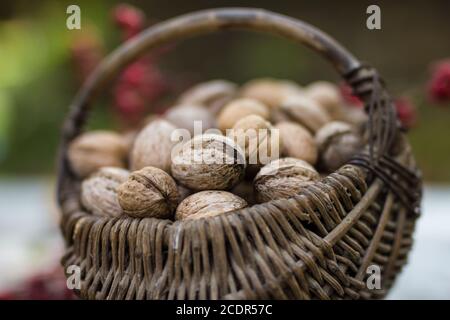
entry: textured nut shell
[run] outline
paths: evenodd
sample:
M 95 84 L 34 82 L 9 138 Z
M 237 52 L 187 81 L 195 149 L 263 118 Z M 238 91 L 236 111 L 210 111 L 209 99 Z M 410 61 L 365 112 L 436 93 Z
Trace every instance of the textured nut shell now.
M 327 111 L 330 116 L 334 119 L 340 115 L 342 111 L 343 101 L 342 96 L 339 89 L 335 84 L 325 81 L 318 81 L 313 83 L 312 83 L 305 88 L 305 94 L 320 104 Z
M 296 121 L 304 126 L 309 130 L 314 133 L 327 123 L 331 121 L 330 117 L 322 106 L 312 99 L 304 95 L 292 95 L 285 99 L 281 105 L 281 109 L 290 117 L 292 121 Z
M 281 143 L 278 131 L 274 131 L 272 124 L 263 118 L 257 115 L 249 115 L 237 121 L 232 130 L 230 136 L 245 152 L 246 158 L 248 164 L 266 164 L 272 160 L 279 158 L 281 151 Z M 265 155 L 266 158 L 262 159 L 260 158 L 260 154 Z
M 180 104 L 168 110 L 165 117 L 168 121 L 178 128 L 187 129 L 191 135 L 194 135 L 194 127 L 195 122 L 200 122 L 201 126 L 202 132 L 195 132 L 197 134 L 202 133 L 208 129 L 212 128 L 216 126 L 214 115 L 207 109 L 203 106 L 190 104 Z
M 127 146 L 126 142 L 121 135 L 113 132 L 99 130 L 85 133 L 76 138 L 70 145 L 68 151 L 68 158 L 72 168 L 79 177 L 83 178 L 93 173 L 102 167 L 110 166 L 115 167 L 125 167 L 125 163 L 127 152 Z
M 252 99 L 244 98 L 233 100 L 224 106 L 218 116 L 217 121 L 219 129 L 224 132 L 228 129 L 232 129 L 236 122 L 245 117 L 249 115 L 258 115 L 265 119 L 269 119 L 269 112 L 268 107 L 256 100 Z
M 147 166 L 151 166 L 159 168 L 167 172 L 170 172 L 171 157 L 172 148 L 177 143 L 171 139 L 171 135 L 174 130 L 176 130 L 176 127 L 167 121 L 162 119 L 156 119 L 147 125 L 139 134 L 136 138 L 131 152 L 130 161 L 130 166 L 132 170 L 138 170 Z
M 324 126 L 319 130 L 318 130 L 316 134 L 315 139 L 316 142 L 319 147 L 319 149 L 328 144 L 330 139 L 340 134 L 352 132 L 352 127 L 347 123 L 339 121 L 332 121 Z
M 261 78 L 252 80 L 243 85 L 240 92 L 240 96 L 243 97 L 255 99 L 262 102 L 268 106 L 272 108 L 276 108 L 280 106 L 281 102 L 288 96 L 294 94 L 300 94 L 303 90 L 302 88 L 293 82 L 282 80 L 267 78 Z
M 231 188 L 243 178 L 246 165 L 245 156 L 241 148 L 230 139 L 224 136 L 213 134 L 203 134 L 195 137 L 184 144 L 177 154 L 173 157 L 172 168 L 172 174 L 177 181 L 188 188 L 194 190 L 226 190 Z
M 362 144 L 361 137 L 356 134 L 352 132 L 343 133 L 330 138 L 326 144 L 322 145 L 320 152 L 320 164 L 322 169 L 327 172 L 331 172 L 336 170 L 348 162 L 354 154 L 355 155 L 361 148 Z
M 267 165 L 263 167 L 254 179 L 254 186 L 256 194 L 256 198 L 259 203 L 267 202 L 271 200 L 287 198 L 299 193 L 304 187 L 319 179 L 319 174 L 312 166 L 305 161 L 293 158 L 282 158 L 273 161 Z
M 243 199 L 229 192 L 223 191 L 203 191 L 194 194 L 188 197 L 181 202 L 177 208 L 175 217 L 177 220 L 194 219 L 210 217 L 240 209 L 247 207 L 247 202 Z
M 113 167 L 104 167 L 82 182 L 81 189 L 81 202 L 85 208 L 95 215 L 116 216 L 120 215 L 122 213 L 122 209 L 119 204 L 117 194 L 117 190 L 120 184 L 126 181 L 129 175 L 128 171 L 124 169 Z
M 283 144 L 282 153 L 284 156 L 297 158 L 306 161 L 312 165 L 314 165 L 317 161 L 318 156 L 318 152 L 316 144 L 314 138 L 307 129 L 296 123 L 292 122 L 281 122 L 274 127 L 279 130 L 280 137 Z
M 237 85 L 231 82 L 224 80 L 212 80 L 205 82 L 201 83 L 194 86 L 185 91 L 179 98 L 179 103 L 184 104 L 199 104 L 208 107 L 213 107 L 218 101 L 230 98 L 234 96 L 237 91 Z
M 350 124 L 357 127 L 360 127 L 365 124 L 368 120 L 368 116 L 364 110 L 365 109 L 359 108 L 357 108 L 350 106 L 346 107 L 345 107 L 342 113 L 338 119 L 339 120 Z
M 146 217 L 167 218 L 171 217 L 178 203 L 178 190 L 175 181 L 165 172 L 159 168 L 151 167 L 146 167 L 138 171 L 132 172 L 127 181 L 120 185 L 118 189 L 118 197 L 119 203 L 125 213 L 133 217 L 141 218 Z
M 270 116 L 270 120 L 272 124 L 275 124 L 286 121 L 291 121 L 290 117 L 280 108 L 275 108 L 277 109 L 273 109 Z

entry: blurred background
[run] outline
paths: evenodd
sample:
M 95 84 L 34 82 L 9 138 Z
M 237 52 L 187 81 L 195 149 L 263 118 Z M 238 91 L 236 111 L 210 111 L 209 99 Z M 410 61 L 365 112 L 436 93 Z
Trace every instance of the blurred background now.
M 236 6 L 260 7 L 302 19 L 329 33 L 359 58 L 377 68 L 386 81 L 392 94 L 403 101 L 401 112 L 409 126 L 411 142 L 426 181 L 423 215 L 418 224 L 415 244 L 410 260 L 389 298 L 429 298 L 450 299 L 450 293 L 450 236 L 450 94 L 446 91 L 450 86 L 450 16 L 450 2 L 443 0 L 406 2 L 376 1 L 381 9 L 382 30 L 367 30 L 366 25 L 366 9 L 373 1 L 271 1 L 130 1 L 126 2 L 142 11 L 127 11 L 117 1 L 39 1 L 3 0 L 0 5 L 0 298 L 70 298 L 70 293 L 57 291 L 65 283 L 58 268 L 58 261 L 64 249 L 58 231 L 58 211 L 54 200 L 55 162 L 61 126 L 71 100 L 82 82 L 103 57 L 144 27 L 180 14 L 211 7 Z M 252 78 L 267 76 L 290 79 L 304 84 L 321 79 L 340 82 L 334 70 L 322 59 L 307 49 L 273 36 L 234 31 L 201 37 L 167 46 L 150 54 L 137 64 L 137 69 L 145 73 L 144 90 L 138 94 L 129 91 L 122 78 L 109 88 L 96 103 L 89 127 L 125 129 L 134 125 L 137 119 L 147 113 L 156 112 L 168 106 L 177 94 L 194 83 L 211 79 L 220 78 L 242 83 Z M 81 30 L 67 30 L 67 6 L 75 4 L 81 8 Z

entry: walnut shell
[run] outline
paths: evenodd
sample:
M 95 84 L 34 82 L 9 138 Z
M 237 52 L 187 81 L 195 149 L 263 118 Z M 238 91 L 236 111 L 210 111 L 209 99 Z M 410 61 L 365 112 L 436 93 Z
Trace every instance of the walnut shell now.
M 108 166 L 117 167 L 125 167 L 127 152 L 127 145 L 122 136 L 114 132 L 98 130 L 85 133 L 73 140 L 70 145 L 68 151 L 68 157 L 72 170 L 81 178 L 87 177 L 102 167 Z
M 176 127 L 167 121 L 162 119 L 156 119 L 151 122 L 139 133 L 134 142 L 130 157 L 130 164 L 131 170 L 138 170 L 147 166 L 151 166 L 159 168 L 167 172 L 170 172 L 171 158 L 171 152 L 177 141 L 173 141 L 171 135 L 176 129 Z
M 320 149 L 322 149 L 325 145 L 329 143 L 332 138 L 338 135 L 352 132 L 352 126 L 347 123 L 340 121 L 332 121 L 323 127 L 316 133 L 315 138 L 316 142 Z
M 120 185 L 118 189 L 118 197 L 119 203 L 125 213 L 130 216 L 138 218 L 149 217 L 161 218 L 162 219 L 171 217 L 178 203 L 179 196 L 177 186 L 172 177 L 162 170 L 155 167 L 146 167 L 138 171 L 132 172 L 127 181 Z
M 200 83 L 194 86 L 187 90 L 182 94 L 178 100 L 180 104 L 191 104 L 202 105 L 207 107 L 211 109 L 214 113 L 213 109 L 217 109 L 218 103 L 226 101 L 236 95 L 237 89 L 237 85 L 231 82 L 224 80 L 212 80 L 206 82 Z
M 240 92 L 240 96 L 242 97 L 255 99 L 262 102 L 268 106 L 272 108 L 278 108 L 284 99 L 288 96 L 294 94 L 299 94 L 304 91 L 300 86 L 295 83 L 290 81 L 274 79 L 270 78 L 261 78 L 252 80 L 243 85 Z
M 167 120 L 178 128 L 186 129 L 190 132 L 191 136 L 203 133 L 205 131 L 216 126 L 215 118 L 211 111 L 202 106 L 198 105 L 190 104 L 181 104 L 176 106 L 169 109 L 165 115 L 165 117 Z M 197 126 L 202 125 L 197 129 L 200 132 L 194 132 L 194 128 L 195 124 Z
M 258 115 L 265 119 L 269 119 L 269 112 L 268 107 L 256 100 L 252 99 L 244 98 L 233 100 L 224 106 L 218 116 L 217 122 L 220 130 L 224 132 L 228 129 L 233 128 L 237 121 L 249 115 Z
M 354 132 L 353 128 L 348 124 L 343 122 L 334 121 L 326 125 L 317 132 L 316 137 L 316 141 L 319 147 L 320 161 L 320 165 L 323 170 L 327 172 L 331 172 L 336 170 L 350 160 L 352 156 L 356 154 L 362 148 L 362 138 Z
M 328 113 L 333 119 L 339 118 L 342 112 L 344 102 L 343 101 L 342 95 L 338 87 L 334 84 L 330 82 L 324 81 L 318 81 L 312 83 L 305 88 L 305 95 L 319 103 Z
M 271 200 L 288 198 L 298 193 L 306 186 L 318 180 L 320 177 L 317 171 L 309 164 L 303 160 L 292 158 L 280 158 L 263 167 L 254 179 L 254 185 L 257 201 L 260 203 L 266 202 Z
M 221 135 L 213 134 L 205 134 L 196 136 L 182 146 L 174 156 L 172 160 L 172 174 L 177 181 L 188 188 L 194 190 L 223 190 L 230 189 L 242 179 L 244 175 L 246 165 L 244 152 L 241 149 L 233 140 Z
M 117 194 L 117 190 L 120 184 L 126 181 L 129 175 L 129 171 L 121 168 L 111 167 L 103 167 L 81 183 L 81 201 L 84 207 L 94 215 L 118 216 L 122 213 L 122 209 L 119 204 Z
M 364 110 L 363 108 L 359 108 L 352 106 L 348 106 L 343 109 L 342 115 L 341 113 L 340 117 L 337 120 L 343 121 L 356 127 L 361 127 L 365 124 L 366 124 L 368 120 L 368 116 Z
M 243 199 L 229 192 L 223 191 L 208 191 L 210 190 L 196 193 L 188 197 L 181 202 L 177 208 L 175 216 L 176 220 L 195 219 L 210 217 L 244 208 L 247 206 L 247 202 Z
M 236 122 L 231 132 L 230 136 L 244 151 L 246 156 L 247 164 L 256 165 L 266 164 L 275 159 L 279 158 L 281 151 L 281 144 L 280 137 L 277 130 L 273 130 L 273 126 L 268 121 L 257 115 L 249 115 Z
M 281 122 L 274 127 L 279 130 L 279 134 L 282 142 L 282 154 L 287 157 L 292 157 L 300 159 L 306 161 L 312 165 L 315 165 L 318 157 L 318 150 L 314 138 L 307 129 L 296 123 L 292 122 Z
M 293 95 L 288 97 L 282 102 L 281 109 L 291 120 L 297 122 L 305 127 L 313 133 L 314 133 L 327 123 L 331 121 L 330 117 L 323 107 L 314 100 L 304 95 Z
M 280 108 L 278 108 L 271 111 L 270 120 L 272 124 L 275 124 L 286 121 L 291 121 L 291 118 Z

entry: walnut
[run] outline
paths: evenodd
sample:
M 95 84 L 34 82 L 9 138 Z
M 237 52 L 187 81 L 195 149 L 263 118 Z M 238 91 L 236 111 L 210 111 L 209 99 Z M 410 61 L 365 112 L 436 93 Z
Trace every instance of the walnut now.
M 190 133 L 192 137 L 195 134 L 200 134 L 207 130 L 216 126 L 214 115 L 209 110 L 204 107 L 199 105 L 189 104 L 180 104 L 169 109 L 165 115 L 165 117 L 167 120 L 178 128 L 187 129 Z M 201 123 L 200 132 L 194 132 L 194 125 L 199 125 Z
M 172 174 L 179 183 L 192 190 L 223 190 L 230 189 L 243 178 L 246 165 L 244 152 L 241 149 L 233 140 L 221 135 L 213 134 L 198 135 L 183 145 L 173 157 L 172 166 Z
M 223 191 L 208 191 L 210 190 L 196 193 L 188 197 L 181 202 L 177 208 L 175 216 L 176 220 L 196 219 L 216 216 L 217 215 L 245 208 L 247 204 L 245 200 L 229 192 Z
M 344 103 L 341 92 L 338 87 L 334 84 L 330 82 L 324 81 L 318 81 L 312 83 L 305 88 L 305 95 L 314 100 L 318 103 L 325 109 L 332 119 L 338 119 L 343 111 L 343 107 Z
M 98 130 L 85 133 L 73 140 L 70 145 L 68 151 L 68 159 L 72 169 L 78 177 L 83 178 L 88 176 L 102 167 L 108 166 L 117 167 L 125 167 L 125 165 L 127 154 L 127 144 L 122 136 L 114 132 Z
M 269 119 L 269 111 L 266 105 L 256 100 L 252 99 L 244 98 L 233 100 L 224 106 L 218 116 L 217 122 L 219 128 L 222 132 L 226 132 L 227 129 L 232 129 L 236 122 L 245 117 L 249 115 L 256 115 L 260 116 L 265 119 Z
M 303 160 L 292 158 L 281 158 L 276 160 L 275 160 L 263 167 L 254 179 L 254 186 L 256 194 L 256 198 L 259 203 L 267 202 L 268 201 L 278 199 L 288 198 L 299 193 L 306 186 L 319 179 L 319 174 L 312 166 Z
M 336 170 L 350 160 L 350 158 L 358 152 L 362 147 L 363 142 L 361 136 L 357 134 L 349 124 L 343 122 L 335 121 L 329 123 L 318 131 L 315 138 L 319 149 L 319 153 L 320 157 L 319 162 L 322 169 L 327 172 L 331 172 Z
M 283 156 L 296 158 L 301 159 L 306 161 L 312 165 L 315 165 L 318 157 L 318 152 L 316 144 L 314 138 L 307 129 L 296 123 L 292 122 L 281 122 L 274 127 L 278 130 L 282 144 L 282 152 Z
M 118 187 L 118 201 L 123 210 L 127 215 L 138 218 L 149 217 L 162 218 L 168 218 L 172 217 L 174 211 L 177 206 L 179 197 L 177 186 L 173 178 L 161 169 L 154 167 L 144 167 L 143 169 L 133 172 L 125 182 Z
M 305 95 L 292 95 L 283 100 L 280 109 L 293 121 L 297 122 L 305 127 L 313 133 L 314 133 L 327 123 L 331 121 L 331 118 L 322 106 L 314 100 L 310 98 Z
M 167 172 L 170 172 L 171 158 L 172 149 L 177 142 L 172 139 L 171 135 L 176 129 L 176 127 L 167 121 L 162 119 L 156 119 L 151 122 L 139 133 L 134 142 L 130 157 L 130 164 L 131 170 L 138 170 L 147 166 L 151 166 L 159 168 Z
M 240 97 L 251 98 L 262 102 L 268 106 L 274 109 L 278 108 L 282 102 L 287 96 L 299 94 L 303 92 L 303 89 L 298 85 L 291 81 L 281 80 L 269 78 L 261 78 L 252 80 L 244 84 L 240 92 Z
M 231 99 L 235 96 L 237 91 L 237 87 L 234 83 L 224 80 L 213 80 L 205 82 L 195 85 L 186 91 L 180 96 L 179 101 L 180 104 L 196 104 L 205 106 L 209 108 L 214 114 L 222 107 L 224 103 Z
M 130 173 L 125 169 L 113 167 L 103 167 L 87 179 L 82 182 L 81 189 L 81 201 L 84 207 L 93 214 L 97 215 L 116 216 L 120 215 L 122 213 L 122 209 L 119 204 L 117 194 L 117 190 L 120 184 L 126 181 Z
M 249 115 L 236 122 L 231 132 L 230 136 L 245 152 L 247 163 L 250 165 L 260 165 L 269 163 L 271 160 L 279 158 L 281 150 L 281 143 L 279 134 L 268 121 L 257 115 Z

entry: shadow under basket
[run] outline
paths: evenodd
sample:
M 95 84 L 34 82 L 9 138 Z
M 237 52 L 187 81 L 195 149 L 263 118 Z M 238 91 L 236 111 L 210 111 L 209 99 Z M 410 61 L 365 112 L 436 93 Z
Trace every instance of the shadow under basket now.
M 62 214 L 61 227 L 67 249 L 62 261 L 65 268 L 75 265 L 81 268 L 81 288 L 75 292 L 81 297 L 88 299 L 377 299 L 385 296 L 405 263 L 411 248 L 416 219 L 419 215 L 422 185 L 420 174 L 400 126 L 391 99 L 375 69 L 361 63 L 337 42 L 319 30 L 301 21 L 259 9 L 228 8 L 201 11 L 185 15 L 154 25 L 120 47 L 102 61 L 75 97 L 63 129 L 59 160 L 58 199 Z M 289 199 L 272 201 L 214 217 L 189 221 L 174 221 L 151 218 L 140 219 L 123 216 L 113 218 L 96 216 L 85 211 L 80 203 L 80 182 L 71 170 L 67 157 L 68 144 L 82 131 L 92 100 L 124 67 L 149 50 L 172 41 L 210 32 L 237 28 L 250 29 L 280 35 L 308 46 L 327 59 L 364 102 L 369 117 L 366 127 L 368 143 L 364 150 L 343 167 Z M 380 275 L 381 287 L 370 289 L 378 282 L 368 279 L 371 274 Z

